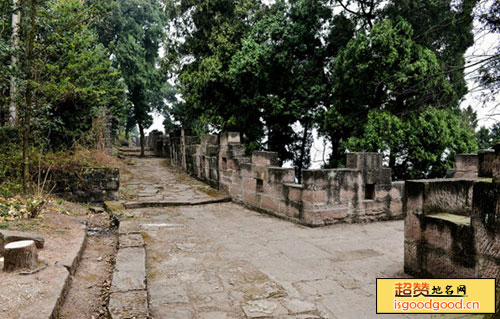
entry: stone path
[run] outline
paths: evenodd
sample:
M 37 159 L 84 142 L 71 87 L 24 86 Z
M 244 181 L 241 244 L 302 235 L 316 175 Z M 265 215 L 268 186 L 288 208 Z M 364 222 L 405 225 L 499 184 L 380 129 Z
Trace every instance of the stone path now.
M 148 306 L 138 307 L 137 318 L 141 318 L 141 311 L 148 311 L 151 318 L 186 319 L 264 318 L 297 319 L 432 318 L 428 315 L 377 315 L 375 308 L 375 278 L 380 277 L 407 277 L 403 272 L 403 221 L 384 222 L 369 224 L 339 225 L 321 228 L 308 228 L 252 211 L 233 203 L 175 207 L 127 209 L 124 213 L 125 217 L 120 224 L 120 254 L 125 254 L 122 267 L 122 279 L 136 286 L 125 298 L 125 302 L 136 299 L 146 303 L 143 291 L 147 291 Z M 137 184 L 138 200 L 149 200 L 156 196 L 173 200 L 196 200 L 209 195 L 198 188 L 191 178 L 160 164 L 162 159 L 136 159 L 125 184 L 127 188 Z M 145 252 L 145 268 L 147 288 L 141 282 L 127 277 L 127 268 L 136 262 L 144 263 L 142 248 Z M 447 316 L 447 318 L 472 318 L 469 316 Z M 132 271 L 142 273 L 142 265 Z
M 148 203 L 161 202 L 167 202 L 172 203 L 179 202 L 183 203 L 219 200 L 229 197 L 227 195 L 212 188 L 186 175 L 179 170 L 168 168 L 170 162 L 166 159 L 156 158 L 128 158 L 126 161 L 127 165 L 126 169 L 122 170 L 121 183 L 121 194 L 124 200 L 137 201 Z

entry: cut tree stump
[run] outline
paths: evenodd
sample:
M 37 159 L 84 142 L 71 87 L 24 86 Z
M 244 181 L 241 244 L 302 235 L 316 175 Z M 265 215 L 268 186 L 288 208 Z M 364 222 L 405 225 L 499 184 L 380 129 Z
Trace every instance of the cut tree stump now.
M 24 240 L 22 241 L 12 242 L 6 245 L 5 244 L 4 259 L 4 264 L 3 271 L 10 272 L 18 270 L 26 270 L 33 269 L 38 266 L 38 254 L 36 246 L 35 241 L 31 240 Z

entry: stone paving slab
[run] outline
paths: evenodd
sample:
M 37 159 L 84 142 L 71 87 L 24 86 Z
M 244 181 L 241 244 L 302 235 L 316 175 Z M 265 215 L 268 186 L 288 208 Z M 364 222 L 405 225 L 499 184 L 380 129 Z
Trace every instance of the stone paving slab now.
M 138 290 L 140 291 L 116 292 L 112 293 L 110 297 L 108 309 L 109 314 L 110 318 L 115 319 L 144 319 L 148 318 L 148 307 L 147 294 L 145 290 Z
M 145 253 L 144 248 L 123 248 L 118 251 L 115 268 L 112 280 L 111 292 L 125 292 L 133 290 L 145 290 L 146 286 Z
M 260 214 L 233 203 L 218 203 L 206 205 L 128 209 L 125 214 L 134 218 L 120 224 L 120 234 L 141 233 L 145 241 L 149 316 L 153 318 L 185 319 L 254 318 L 298 319 L 342 319 L 473 318 L 461 315 L 377 315 L 375 307 L 376 277 L 409 277 L 403 273 L 403 221 L 378 222 L 369 224 L 335 225 L 318 229 L 309 228 Z M 197 201 L 200 195 L 195 187 L 183 182 L 183 178 L 170 168 L 158 166 L 160 162 L 152 159 L 138 160 L 128 184 L 142 192 L 158 189 L 162 196 L 180 202 Z M 139 174 L 142 163 L 146 163 L 146 174 Z M 158 185 L 163 178 L 165 187 L 160 189 Z
M 144 247 L 145 244 L 143 238 L 141 234 L 133 233 L 129 234 L 123 234 L 119 236 L 119 247 L 120 249 L 125 248 L 140 247 Z

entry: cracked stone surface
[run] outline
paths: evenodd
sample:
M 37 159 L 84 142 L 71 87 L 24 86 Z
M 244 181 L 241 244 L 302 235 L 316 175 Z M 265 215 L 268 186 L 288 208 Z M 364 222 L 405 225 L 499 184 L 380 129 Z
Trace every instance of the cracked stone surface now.
M 226 197 L 227 194 L 220 192 L 185 174 L 182 171 L 168 167 L 166 159 L 158 158 L 129 158 L 126 162 L 133 162 L 134 165 L 128 166 L 121 174 L 121 198 L 127 200 L 146 202 L 192 202 L 212 200 Z
M 434 318 L 471 318 L 471 316 L 399 315 L 377 315 L 375 307 L 376 277 L 408 277 L 403 272 L 403 221 L 382 222 L 369 224 L 336 225 L 322 228 L 309 228 L 252 211 L 233 203 L 219 203 L 199 206 L 131 209 L 125 212 L 129 218 L 120 225 L 120 234 L 139 232 L 144 237 L 146 256 L 147 291 L 151 318 L 208 319 L 243 318 L 313 319 Z M 171 184 L 173 175 L 179 174 L 166 167 L 159 166 L 154 179 L 165 187 L 160 192 L 163 196 L 185 200 L 193 196 L 205 196 L 192 186 L 181 183 L 178 178 L 175 185 Z M 138 159 L 128 184 L 140 185 L 154 178 L 148 173 L 140 174 L 143 160 L 148 171 L 154 170 L 149 166 L 159 165 L 159 159 Z

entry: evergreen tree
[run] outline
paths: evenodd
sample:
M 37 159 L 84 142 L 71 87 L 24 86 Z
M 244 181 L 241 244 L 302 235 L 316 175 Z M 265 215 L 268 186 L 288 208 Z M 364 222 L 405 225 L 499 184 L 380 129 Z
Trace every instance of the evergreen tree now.
M 121 0 L 114 4 L 106 1 L 103 5 L 111 10 L 109 14 L 99 26 L 100 40 L 112 51 L 114 61 L 121 72 L 127 88 L 127 95 L 131 107 L 128 112 L 127 133 L 136 123 L 139 128 L 141 148 L 141 156 L 144 156 L 145 137 L 144 132 L 152 123 L 152 117 L 150 113 L 155 110 L 162 110 L 165 106 L 165 89 L 167 84 L 159 69 L 159 49 L 164 37 L 165 18 L 160 7 L 160 2 L 153 0 Z

